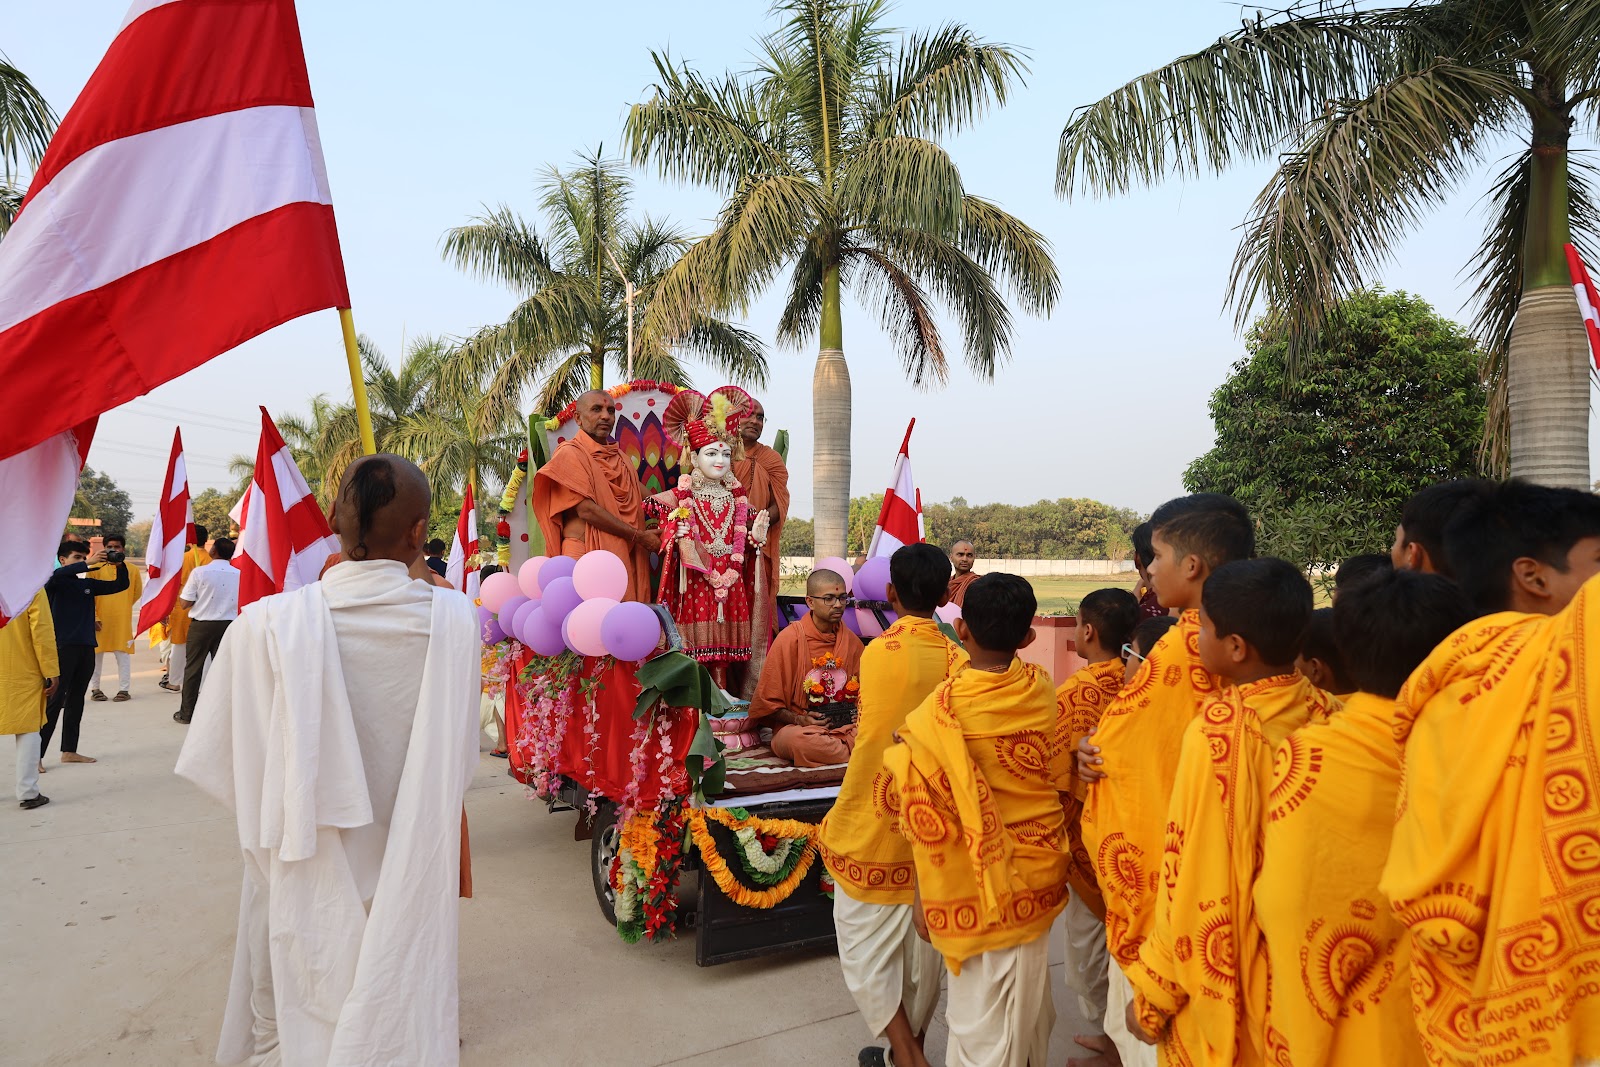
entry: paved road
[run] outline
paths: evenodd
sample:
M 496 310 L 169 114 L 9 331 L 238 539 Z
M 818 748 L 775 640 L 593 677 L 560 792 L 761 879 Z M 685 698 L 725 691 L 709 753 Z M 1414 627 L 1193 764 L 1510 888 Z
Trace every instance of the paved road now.
M 184 729 L 170 719 L 179 697 L 158 689 L 154 656 L 142 649 L 135 661 L 132 702 L 88 704 L 80 748 L 101 763 L 61 766 L 52 752 L 40 785 L 52 804 L 26 812 L 7 799 L 0 827 L 0 1065 L 180 1067 L 211 1063 L 230 971 L 239 887 L 239 857 L 231 818 L 223 808 L 171 773 Z M 573 814 L 548 815 L 505 775 L 505 762 L 484 755 L 466 801 L 472 832 L 476 897 L 461 908 L 462 1063 L 468 1067 L 511 1065 L 659 1065 L 678 1064 L 851 1065 L 868 1037 L 829 953 L 800 954 L 704 969 L 694 964 L 692 938 L 664 945 L 625 945 L 598 915 L 587 871 L 588 844 L 573 841 Z M 1075 1003 L 1061 984 L 1059 929 L 1052 976 L 1058 1010 L 1051 1065 L 1066 1062 L 1078 1022 Z M 945 1036 L 941 1017 L 930 1036 L 930 1053 L 942 1063 Z

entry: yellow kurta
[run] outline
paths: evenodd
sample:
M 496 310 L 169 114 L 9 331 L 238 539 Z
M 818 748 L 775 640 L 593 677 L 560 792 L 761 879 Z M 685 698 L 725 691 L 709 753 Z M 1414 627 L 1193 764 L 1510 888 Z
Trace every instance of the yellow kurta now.
M 1064 814 L 1051 772 L 1056 710 L 1053 688 L 1044 670 L 1014 659 L 1005 673 L 966 668 L 941 685 L 911 713 L 884 757 L 885 799 L 912 848 L 922 905 L 932 943 L 943 955 L 952 973 L 959 975 L 962 962 L 987 951 L 1022 945 L 1044 935 L 1067 901 Z
M 1075 752 L 1079 741 L 1098 725 L 1106 707 L 1113 701 L 1123 684 L 1124 668 L 1120 660 L 1113 659 L 1085 665 L 1072 674 L 1057 690 L 1056 763 L 1052 771 L 1066 811 L 1068 840 L 1071 863 L 1068 879 L 1072 888 L 1098 917 L 1105 917 L 1105 905 L 1096 877 L 1092 860 L 1083 843 L 1080 820 L 1088 786 L 1077 775 Z
M 1159 1035 L 1163 1063 L 1216 1067 L 1265 1063 L 1266 973 L 1257 956 L 1262 944 L 1251 898 L 1259 864 L 1261 834 L 1273 782 L 1275 748 L 1292 732 L 1312 721 L 1326 721 L 1332 704 L 1328 696 L 1296 673 L 1229 687 L 1205 706 L 1186 731 L 1167 817 L 1165 850 L 1152 930 L 1140 948 L 1138 962 L 1125 970 L 1136 991 L 1141 1022 L 1148 1033 Z
M 1107 778 L 1090 784 L 1081 819 L 1083 843 L 1094 864 L 1098 882 L 1104 896 L 1109 951 L 1124 968 L 1138 959 L 1139 947 L 1151 929 L 1164 844 L 1167 813 L 1185 729 L 1207 699 L 1221 690 L 1220 681 L 1200 663 L 1198 610 L 1187 610 L 1154 646 L 1133 679 L 1104 713 L 1093 741 L 1101 748 Z
M 133 652 L 134 630 L 133 610 L 143 592 L 143 576 L 140 569 L 128 563 L 127 568 L 129 587 L 118 593 L 94 598 L 96 618 L 100 625 L 97 635 L 97 652 Z M 90 570 L 89 578 L 109 581 L 116 579 L 115 565 L 105 564 Z
M 58 677 L 59 669 L 53 619 L 46 594 L 40 589 L 27 608 L 0 629 L 0 735 L 25 734 L 40 731 L 46 720 L 46 702 L 43 685 L 45 679 Z
M 899 619 L 861 653 L 860 696 L 856 740 L 839 796 L 822 825 L 820 840 L 822 857 L 831 875 L 857 901 L 886 905 L 913 903 L 915 877 L 910 843 L 894 829 L 894 819 L 879 785 L 887 786 L 887 778 L 880 778 L 884 753 L 908 715 L 944 681 L 967 663 L 967 654 L 946 640 L 934 621 L 908 616 Z
M 174 644 L 186 644 L 189 625 L 188 611 L 181 598 L 181 593 L 194 569 L 209 563 L 211 559 L 204 549 L 198 546 L 191 546 L 184 554 L 182 566 L 178 580 L 178 596 L 170 612 L 169 640 Z
M 1306 725 L 1278 745 L 1260 869 L 1253 896 L 1272 978 L 1267 1041 L 1272 1061 L 1308 1067 L 1411 1067 L 1425 1062 L 1411 1008 L 1409 941 L 1378 888 L 1392 836 L 1400 781 L 1399 750 L 1394 739 L 1395 701 L 1361 692 L 1345 697 L 1343 708 L 1326 723 Z
M 1396 736 L 1404 744 L 1404 773 L 1399 813 L 1382 887 L 1411 936 L 1413 1008 L 1429 1060 L 1437 1065 L 1519 1063 L 1567 1067 L 1579 1059 L 1600 1058 L 1600 745 L 1594 717 L 1600 710 L 1600 578 L 1590 579 L 1565 611 L 1553 617 L 1500 613 L 1473 622 L 1444 641 L 1412 676 L 1398 699 Z

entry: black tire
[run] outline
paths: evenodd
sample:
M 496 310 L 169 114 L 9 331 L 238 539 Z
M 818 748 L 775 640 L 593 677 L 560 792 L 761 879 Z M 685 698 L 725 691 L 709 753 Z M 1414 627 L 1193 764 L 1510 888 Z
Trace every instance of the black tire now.
M 612 864 L 617 854 L 620 835 L 616 805 L 608 801 L 600 801 L 593 822 L 593 834 L 591 840 L 591 873 L 597 902 L 607 923 L 614 927 L 616 923 L 615 902 L 615 892 L 609 880 Z

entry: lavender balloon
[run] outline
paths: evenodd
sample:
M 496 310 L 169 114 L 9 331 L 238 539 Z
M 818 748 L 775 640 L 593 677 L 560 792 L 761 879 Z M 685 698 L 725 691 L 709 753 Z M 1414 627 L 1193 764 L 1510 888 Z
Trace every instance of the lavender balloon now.
M 525 626 L 527 640 L 524 642 L 539 656 L 554 656 L 565 650 L 565 644 L 561 631 L 561 620 L 552 618 L 546 608 L 542 606 L 530 614 Z
M 556 556 L 547 560 L 539 569 L 539 585 L 542 592 L 547 592 L 552 582 L 562 578 L 570 578 L 575 570 L 577 561 L 571 558 L 563 556 Z
M 496 618 L 491 617 L 481 628 L 483 642 L 487 645 L 494 645 L 506 640 L 507 635 Z
M 620 661 L 636 661 L 645 659 L 654 652 L 661 639 L 661 624 L 656 614 L 647 604 L 626 602 L 616 605 L 606 616 L 601 629 L 601 639 L 608 653 Z
M 502 629 L 511 634 L 515 635 L 516 631 L 513 625 L 516 611 L 521 607 L 529 602 L 528 598 L 519 594 L 505 600 L 497 613 Z
M 887 587 L 890 577 L 890 558 L 880 556 L 867 560 L 855 575 L 855 595 L 861 599 L 882 601 L 887 599 Z
M 516 609 L 509 632 L 524 644 L 528 644 L 527 635 L 528 621 L 531 617 L 533 612 L 539 609 L 541 603 L 537 600 L 529 600 Z
M 543 584 L 544 595 L 542 603 L 547 615 L 552 615 L 557 622 L 563 619 L 583 601 L 570 577 L 559 577 Z

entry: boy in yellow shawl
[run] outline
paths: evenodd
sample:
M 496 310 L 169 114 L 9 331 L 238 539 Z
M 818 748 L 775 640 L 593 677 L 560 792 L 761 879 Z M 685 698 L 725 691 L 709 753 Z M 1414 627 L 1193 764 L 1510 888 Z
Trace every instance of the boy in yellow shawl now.
M 888 807 L 897 811 L 900 831 L 910 841 L 917 879 L 916 911 L 950 971 L 946 1017 L 949 1028 L 948 1064 L 974 1067 L 1045 1067 L 1054 1010 L 1049 980 L 1048 930 L 1067 902 L 1064 812 L 1051 773 L 1056 710 L 1053 685 L 1044 671 L 1015 657 L 1016 650 L 1031 642 L 1036 598 L 1025 579 L 993 572 L 976 580 L 968 589 L 957 630 L 971 661 L 910 713 L 884 757 Z
M 1293 670 L 1293 664 L 1313 608 L 1313 592 L 1303 573 L 1282 559 L 1264 558 L 1223 564 L 1205 582 L 1200 619 L 1200 656 L 1206 668 L 1229 683 L 1190 724 L 1184 736 L 1166 823 L 1166 843 L 1153 928 L 1140 947 L 1138 962 L 1126 971 L 1137 996 L 1126 1012 L 1129 1029 L 1158 1041 L 1163 1064 L 1208 1067 L 1265 1064 L 1266 974 L 1257 958 L 1261 938 L 1251 898 L 1259 864 L 1260 837 L 1273 780 L 1275 748 L 1288 734 L 1312 721 L 1324 721 L 1337 703 Z
M 1254 530 L 1247 510 L 1232 498 L 1217 494 L 1196 494 L 1166 502 L 1152 514 L 1152 556 L 1147 573 L 1162 605 L 1182 611 L 1177 624 L 1153 646 L 1134 677 L 1107 709 L 1098 727 L 1080 743 L 1077 757 L 1079 778 L 1089 784 L 1081 821 L 1084 846 L 1094 861 L 1098 881 L 1105 898 L 1108 950 L 1118 966 L 1109 972 L 1107 1028 L 1125 1067 L 1154 1067 L 1156 1054 L 1124 1025 L 1133 990 L 1124 972 L 1137 963 L 1140 946 L 1153 925 L 1168 809 L 1184 733 L 1204 703 L 1221 691 L 1221 681 L 1200 662 L 1199 647 L 1201 593 L 1208 576 L 1221 565 L 1254 556 Z
M 16 751 L 16 793 L 21 809 L 30 810 L 49 803 L 49 798 L 38 791 L 39 774 L 42 769 L 40 732 L 46 721 L 48 700 L 55 695 L 60 675 L 53 618 L 46 594 L 41 588 L 28 607 L 0 629 L 0 734 L 14 734 Z
M 1395 698 L 1411 672 L 1451 633 L 1473 617 L 1469 603 L 1454 582 L 1437 575 L 1393 570 L 1342 592 L 1333 611 L 1342 664 L 1355 688 L 1327 723 L 1310 723 L 1279 744 L 1254 902 L 1266 950 L 1270 980 L 1267 1043 L 1270 1062 L 1308 1067 L 1419 1067 L 1426 1062 L 1411 1010 L 1410 941 L 1378 889 L 1392 836 L 1401 775 L 1399 753 L 1394 741 Z
M 1074 648 L 1087 664 L 1069 676 L 1057 691 L 1056 755 L 1058 763 L 1053 771 L 1064 805 L 1071 862 L 1068 879 L 1072 894 L 1065 912 L 1066 957 L 1065 976 L 1066 986 L 1077 996 L 1083 1017 L 1093 1026 L 1091 1032 L 1073 1037 L 1079 1046 L 1107 1056 L 1114 1048 L 1102 1025 L 1107 1006 L 1108 960 L 1104 919 L 1105 907 L 1090 857 L 1083 845 L 1079 821 L 1087 787 L 1077 776 L 1074 755 L 1078 742 L 1097 726 L 1103 712 L 1123 686 L 1125 671 L 1122 649 L 1130 640 L 1141 616 L 1138 599 L 1128 590 L 1107 588 L 1090 592 L 1079 605 Z
M 180 599 L 175 601 L 167 619 L 168 638 L 170 643 L 167 668 L 158 684 L 161 688 L 180 693 L 182 686 L 171 681 L 175 677 L 181 682 L 186 666 L 186 648 L 189 625 L 188 609 Z M 211 558 L 204 548 L 208 540 L 208 532 L 205 526 L 196 523 L 192 525 L 195 539 L 184 554 L 178 581 L 180 590 L 186 586 L 189 576 L 195 569 L 211 562 Z
M 887 598 L 900 618 L 862 652 L 860 666 L 861 688 L 856 742 L 837 801 L 821 826 L 821 855 L 835 882 L 834 911 L 840 961 L 845 980 L 872 1035 L 889 1041 L 888 1055 L 876 1045 L 860 1051 L 859 1064 L 928 1067 L 922 1040 L 937 1006 L 945 967 L 938 951 L 920 937 L 913 922 L 915 874 L 910 843 L 899 834 L 886 800 L 887 779 L 881 777 L 884 753 L 909 714 L 952 674 L 966 666 L 966 654 L 945 639 L 933 617 L 950 579 L 951 563 L 937 546 L 918 543 L 899 548 L 891 557 Z
M 143 576 L 140 568 L 129 566 L 127 570 L 129 581 L 127 588 L 120 592 L 95 598 L 97 641 L 95 664 L 91 682 L 90 699 L 103 702 L 108 699 L 101 687 L 102 670 L 108 653 L 114 658 L 118 677 L 118 690 L 114 701 L 130 700 L 131 661 L 134 639 L 133 610 L 143 593 Z M 104 537 L 104 544 L 108 552 L 125 553 L 125 538 L 118 533 Z M 91 570 L 89 577 L 109 581 L 115 577 L 116 565 L 109 562 Z
M 1563 1067 L 1600 1058 L 1600 798 L 1600 744 L 1594 720 L 1600 697 L 1595 651 L 1600 640 L 1600 502 L 1592 494 L 1512 483 L 1501 485 L 1482 512 L 1452 525 L 1448 542 L 1458 579 L 1478 610 L 1495 611 L 1450 635 L 1412 676 L 1398 698 L 1396 736 L 1403 746 L 1404 774 L 1396 828 L 1381 887 L 1411 935 L 1413 1008 L 1429 1063 L 1456 1065 L 1520 1062 Z

